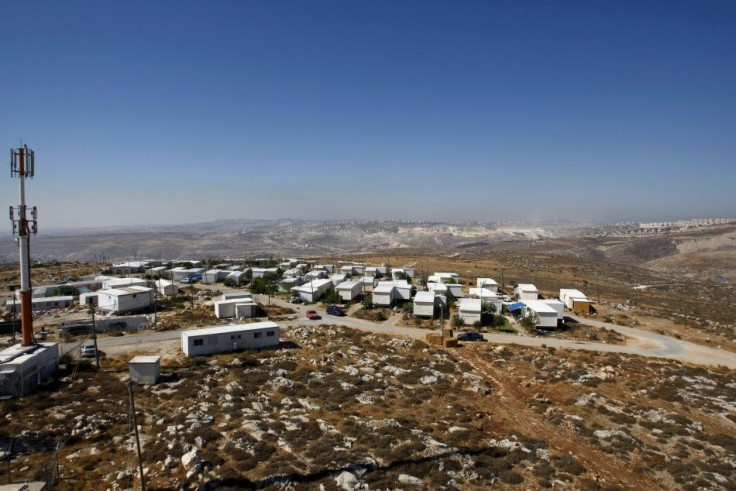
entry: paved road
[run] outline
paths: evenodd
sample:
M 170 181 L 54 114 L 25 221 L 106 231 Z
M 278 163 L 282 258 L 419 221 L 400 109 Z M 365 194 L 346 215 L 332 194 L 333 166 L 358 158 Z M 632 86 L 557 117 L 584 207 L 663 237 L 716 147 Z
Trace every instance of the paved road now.
M 700 365 L 722 365 L 736 370 L 736 354 L 724 350 L 702 346 L 647 331 L 586 319 L 575 319 L 589 325 L 615 330 L 631 339 L 627 345 L 620 345 L 510 334 L 497 333 L 483 334 L 487 341 L 499 344 L 512 344 L 530 346 L 547 346 L 563 349 L 571 349 L 619 353 L 672 359 Z M 427 330 L 393 325 L 395 317 L 381 324 L 355 318 L 327 316 L 325 310 L 310 306 L 293 305 L 272 297 L 272 304 L 298 309 L 296 320 L 278 323 L 285 328 L 308 324 L 317 325 L 327 323 L 341 325 L 365 331 L 393 335 L 403 335 L 424 340 Z M 180 331 L 164 331 L 113 337 L 99 338 L 98 343 L 101 350 L 110 347 L 118 347 L 178 339 Z M 316 310 L 324 319 L 313 321 L 306 319 L 305 310 Z M 266 296 L 254 295 L 255 300 L 267 304 Z

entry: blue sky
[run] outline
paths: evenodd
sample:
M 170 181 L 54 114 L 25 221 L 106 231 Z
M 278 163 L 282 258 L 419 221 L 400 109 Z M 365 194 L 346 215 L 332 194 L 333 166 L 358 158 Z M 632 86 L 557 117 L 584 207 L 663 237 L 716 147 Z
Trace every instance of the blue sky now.
M 5 71 L 0 81 L 0 140 L 6 149 L 18 146 L 21 139 L 36 151 L 37 177 L 28 185 L 28 202 L 39 207 L 41 228 L 195 222 L 223 218 L 337 218 L 463 220 L 559 220 L 612 221 L 736 216 L 736 2 L 730 1 L 477 1 L 313 1 L 247 2 L 2 2 L 0 15 L 3 38 L 0 48 Z M 17 204 L 17 181 L 0 178 L 0 205 Z

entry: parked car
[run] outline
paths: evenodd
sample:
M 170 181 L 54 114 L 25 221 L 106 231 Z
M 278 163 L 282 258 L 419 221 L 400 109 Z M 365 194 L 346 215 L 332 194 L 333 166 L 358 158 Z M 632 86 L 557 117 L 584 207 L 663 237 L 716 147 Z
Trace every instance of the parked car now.
M 465 332 L 457 335 L 457 339 L 460 341 L 487 341 L 482 334 L 478 332 Z
M 326 310 L 327 314 L 331 315 L 340 316 L 345 316 L 347 315 L 345 311 L 340 307 L 335 305 L 329 305 Z
M 311 320 L 317 320 L 321 319 L 321 317 L 316 311 L 312 310 L 308 310 L 306 313 L 306 317 L 310 319 Z
M 303 301 L 301 297 L 297 295 L 295 295 L 291 297 L 290 302 L 295 304 L 302 303 Z
M 92 357 L 96 356 L 96 351 L 95 346 L 93 342 L 89 342 L 82 344 L 80 348 L 80 353 L 82 357 Z

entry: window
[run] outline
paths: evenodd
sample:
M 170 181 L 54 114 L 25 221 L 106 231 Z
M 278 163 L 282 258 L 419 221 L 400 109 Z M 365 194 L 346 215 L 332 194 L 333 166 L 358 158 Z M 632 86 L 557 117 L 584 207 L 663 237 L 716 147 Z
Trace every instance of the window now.
M 241 339 L 241 334 L 233 334 L 235 335 L 231 335 L 231 340 Z
M 255 333 L 254 334 L 254 338 L 261 338 L 263 337 L 263 333 L 261 332 L 257 332 Z
M 275 336 L 275 332 L 273 331 L 267 331 L 267 337 L 271 337 Z
M 201 339 L 194 339 L 193 341 L 193 345 L 196 346 L 201 346 L 204 344 L 204 340 L 200 338 Z

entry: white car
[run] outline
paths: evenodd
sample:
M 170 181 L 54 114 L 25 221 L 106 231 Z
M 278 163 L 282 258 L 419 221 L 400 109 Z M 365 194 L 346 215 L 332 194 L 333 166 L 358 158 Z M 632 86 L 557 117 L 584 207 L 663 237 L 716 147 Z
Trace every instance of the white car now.
M 82 344 L 80 348 L 80 352 L 81 356 L 86 357 L 92 357 L 96 356 L 96 351 L 95 346 L 93 342 L 88 342 L 83 344 Z

